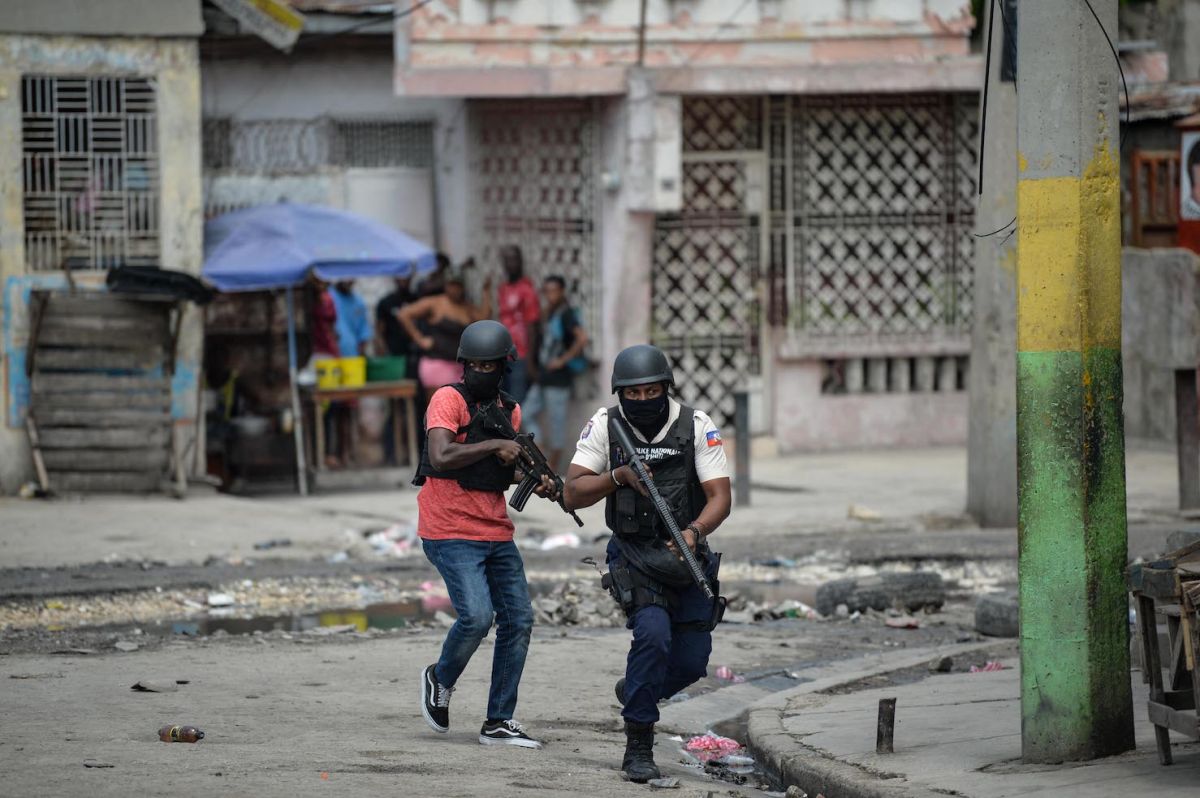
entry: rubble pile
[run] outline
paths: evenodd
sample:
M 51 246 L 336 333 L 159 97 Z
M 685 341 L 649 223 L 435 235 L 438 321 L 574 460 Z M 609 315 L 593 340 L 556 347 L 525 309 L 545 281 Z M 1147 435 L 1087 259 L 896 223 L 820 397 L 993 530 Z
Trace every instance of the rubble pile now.
M 612 597 L 597 584 L 595 579 L 580 579 L 561 582 L 549 591 L 533 599 L 536 623 L 547 625 L 561 625 L 599 627 L 624 626 L 625 618 Z

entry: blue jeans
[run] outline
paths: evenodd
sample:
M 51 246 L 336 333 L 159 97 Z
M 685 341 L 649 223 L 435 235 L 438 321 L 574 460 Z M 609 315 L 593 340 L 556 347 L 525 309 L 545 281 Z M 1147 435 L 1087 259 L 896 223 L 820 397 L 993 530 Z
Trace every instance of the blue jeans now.
M 507 364 L 509 368 L 502 381 L 502 389 L 513 397 L 519 403 L 523 403 L 529 390 L 528 369 L 528 358 L 520 358 Z
M 448 687 L 453 687 L 495 620 L 497 629 L 487 715 L 488 719 L 511 719 L 517 702 L 518 688 L 528 651 L 534 618 L 521 556 L 514 543 L 452 539 L 422 541 L 425 554 L 442 576 L 458 618 L 447 634 L 435 672 L 438 682 Z
M 625 624 L 634 633 L 627 659 L 624 690 L 625 703 L 621 715 L 629 722 L 646 724 L 658 722 L 659 717 L 658 702 L 672 696 L 705 676 L 712 647 L 712 632 L 678 628 L 674 625 L 709 620 L 714 605 L 696 585 L 678 589 L 678 605 L 671 611 L 655 605 L 645 606 L 635 611 Z M 620 556 L 615 544 L 610 540 L 606 556 L 610 567 Z M 705 570 L 710 579 L 715 575 L 715 558 L 710 555 Z
M 534 434 L 536 440 L 544 443 L 554 450 L 561 451 L 566 444 L 566 430 L 571 391 L 570 386 L 551 386 L 536 384 L 530 388 L 522 407 L 522 430 Z M 548 415 L 548 434 L 543 438 L 539 417 L 544 410 Z

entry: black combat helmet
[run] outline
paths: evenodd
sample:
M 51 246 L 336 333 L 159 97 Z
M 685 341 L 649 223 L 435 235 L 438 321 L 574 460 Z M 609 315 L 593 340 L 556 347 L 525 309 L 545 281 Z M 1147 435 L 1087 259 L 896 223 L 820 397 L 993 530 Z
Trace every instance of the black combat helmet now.
M 471 360 L 482 361 L 516 359 L 516 348 L 510 333 L 501 323 L 493 320 L 482 320 L 473 323 L 466 328 L 461 336 L 456 360 L 462 362 Z
M 613 368 L 611 384 L 613 393 L 624 387 L 665 381 L 670 387 L 674 385 L 673 373 L 666 355 L 657 347 L 645 343 L 623 349 L 616 358 Z

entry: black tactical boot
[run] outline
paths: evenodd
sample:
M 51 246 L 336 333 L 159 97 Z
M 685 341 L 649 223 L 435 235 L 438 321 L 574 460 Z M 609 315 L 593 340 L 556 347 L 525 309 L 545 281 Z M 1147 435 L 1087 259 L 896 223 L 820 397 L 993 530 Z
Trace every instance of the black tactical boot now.
M 622 765 L 624 778 L 635 783 L 644 783 L 649 780 L 660 778 L 661 774 L 653 759 L 654 725 L 626 722 L 625 727 L 627 743 Z
M 614 690 L 617 700 L 621 706 L 625 706 L 625 700 L 624 689 L 626 680 L 623 676 L 615 683 Z

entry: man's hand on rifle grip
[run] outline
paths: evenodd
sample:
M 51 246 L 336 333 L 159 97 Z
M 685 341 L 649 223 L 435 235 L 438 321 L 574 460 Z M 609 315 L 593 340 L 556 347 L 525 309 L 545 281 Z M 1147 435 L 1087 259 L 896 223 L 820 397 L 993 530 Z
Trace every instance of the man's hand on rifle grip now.
M 627 464 L 614 469 L 613 476 L 622 487 L 626 486 L 630 486 L 639 492 L 642 496 L 649 497 L 649 492 L 644 483 L 638 478 L 636 473 L 631 466 Z M 647 473 L 651 478 L 653 477 L 652 470 L 643 463 Z

